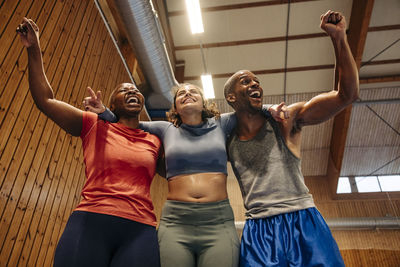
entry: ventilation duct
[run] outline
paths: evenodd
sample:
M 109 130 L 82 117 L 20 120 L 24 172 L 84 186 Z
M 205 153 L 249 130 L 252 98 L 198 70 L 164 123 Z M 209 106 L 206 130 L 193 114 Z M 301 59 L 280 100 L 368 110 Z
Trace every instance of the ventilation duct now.
M 400 218 L 392 217 L 364 218 L 363 217 L 359 218 L 348 218 L 332 219 L 328 219 L 327 222 L 328 226 L 332 229 L 339 230 L 359 230 L 366 229 L 364 230 L 385 229 L 400 229 Z
M 326 219 L 327 224 L 331 230 L 365 230 L 386 229 L 400 229 L 400 217 L 380 217 L 376 218 L 372 217 L 360 217 L 358 218 L 346 218 L 330 219 Z M 236 229 L 243 230 L 243 228 L 245 223 L 246 222 L 242 221 L 235 222 Z
M 151 1 L 137 0 L 115 0 L 115 4 L 121 17 L 127 31 L 129 41 L 136 51 L 136 55 L 141 65 L 143 71 L 151 87 L 151 93 L 146 98 L 146 106 L 148 110 L 155 109 L 170 109 L 173 98 L 170 90 L 172 86 L 177 84 L 165 45 L 165 40 L 157 13 L 154 8 Z

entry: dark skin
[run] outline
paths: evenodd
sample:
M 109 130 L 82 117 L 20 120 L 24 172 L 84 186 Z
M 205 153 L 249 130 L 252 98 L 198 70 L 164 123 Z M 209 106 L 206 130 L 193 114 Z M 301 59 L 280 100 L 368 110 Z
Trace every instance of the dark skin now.
M 67 103 L 55 99 L 53 91 L 44 71 L 39 39 L 39 27 L 31 20 L 24 17 L 22 23 L 18 26 L 17 31 L 23 45 L 27 48 L 28 56 L 29 88 L 36 105 L 42 112 L 68 133 L 74 136 L 80 136 L 82 128 L 82 121 L 83 111 Z M 139 121 L 139 116 L 144 104 L 144 97 L 134 85 L 129 83 L 124 83 L 119 85 L 113 93 L 113 101 L 111 107 L 119 118 L 119 122 L 131 128 L 137 128 Z M 90 88 L 89 92 L 93 92 Z
M 303 126 L 317 124 L 327 120 L 358 99 L 359 91 L 358 71 L 347 41 L 346 31 L 346 19 L 338 12 L 329 11 L 321 16 L 321 22 L 320 26 L 331 38 L 335 50 L 336 60 L 336 72 L 337 80 L 335 81 L 334 88 L 329 92 L 318 95 L 306 102 L 298 102 L 284 108 L 288 118 L 279 122 L 282 134 L 289 149 L 298 157 L 300 157 L 301 131 Z M 240 71 L 234 74 L 235 83 L 233 91 L 228 94 L 226 98 L 235 110 L 238 120 L 237 135 L 242 140 L 248 140 L 253 138 L 266 123 L 265 119 L 260 111 L 261 107 L 260 100 L 250 95 L 255 91 L 260 91 L 262 96 L 262 90 L 256 76 L 251 71 Z
M 167 199 L 188 202 L 211 202 L 223 200 L 228 197 L 226 186 L 226 181 L 227 177 L 224 173 L 210 172 L 203 173 L 184 174 L 171 177 L 168 181 L 168 192 Z M 202 119 L 201 115 L 203 107 L 203 99 L 198 89 L 192 85 L 188 85 L 180 88 L 176 93 L 175 103 L 177 110 L 181 117 L 183 123 L 190 125 L 198 125 L 202 123 Z M 101 94 L 99 90 L 95 95 L 94 91 L 89 88 L 90 97 L 86 97 L 83 102 L 85 109 L 97 113 L 103 112 L 105 108 L 101 100 Z M 159 168 L 158 168 L 157 172 L 161 174 Z M 113 110 L 112 105 L 109 109 Z
M 40 110 L 68 133 L 74 136 L 80 136 L 82 128 L 82 123 L 83 111 L 67 103 L 55 99 L 53 91 L 44 71 L 39 39 L 39 28 L 31 19 L 24 18 L 22 22 L 17 28 L 17 32 L 20 36 L 22 44 L 27 48 L 28 56 L 29 88 L 35 103 Z M 134 129 L 138 128 L 139 122 L 139 116 L 144 106 L 144 97 L 133 83 L 122 83 L 116 87 L 112 94 L 112 102 L 110 108 L 119 118 L 119 123 Z M 159 157 L 157 164 L 157 171 L 160 175 L 165 176 L 165 171 L 163 157 Z M 101 98 L 100 91 L 96 95 L 89 86 L 88 91 L 92 98 Z M 162 147 L 159 155 L 163 154 Z

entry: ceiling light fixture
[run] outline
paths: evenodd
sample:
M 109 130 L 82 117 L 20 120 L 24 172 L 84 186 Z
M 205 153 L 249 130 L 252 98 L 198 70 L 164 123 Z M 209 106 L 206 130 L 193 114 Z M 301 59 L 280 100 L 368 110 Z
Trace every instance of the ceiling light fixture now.
M 204 31 L 200 7 L 199 0 L 186 0 L 186 4 L 187 10 L 188 15 L 191 28 L 192 34 L 203 33 Z
M 199 0 L 186 0 L 186 6 L 192 33 L 192 34 L 203 33 L 204 31 Z M 202 86 L 204 91 L 204 96 L 206 99 L 215 98 L 213 83 L 211 74 L 208 74 L 205 59 L 200 35 L 199 37 L 198 35 L 200 47 L 204 70 L 204 74 L 201 75 Z
M 207 99 L 211 99 L 215 98 L 214 89 L 212 79 L 212 75 L 210 74 L 203 74 L 202 76 L 201 74 L 202 85 L 204 92 L 204 97 Z
M 203 46 L 200 38 L 199 37 L 200 51 L 201 53 L 204 70 L 204 74 L 201 75 L 202 85 L 204 92 L 204 97 L 207 99 L 215 98 L 215 96 L 213 84 L 212 79 L 212 75 L 208 73 L 205 58 L 203 48 Z

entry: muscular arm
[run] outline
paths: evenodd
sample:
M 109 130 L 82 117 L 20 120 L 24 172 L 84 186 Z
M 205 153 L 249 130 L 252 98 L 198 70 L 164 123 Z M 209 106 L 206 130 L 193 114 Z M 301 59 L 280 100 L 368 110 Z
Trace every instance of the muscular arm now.
M 315 96 L 307 102 L 301 103 L 295 103 L 297 105 L 289 106 L 290 112 L 295 115 L 294 120 L 293 127 L 298 128 L 307 125 L 316 124 L 327 120 L 339 112 L 358 98 L 359 90 L 358 70 L 347 41 L 347 37 L 345 32 L 346 28 L 345 18 L 338 13 L 329 11 L 321 17 L 321 23 L 320 27 L 330 36 L 333 44 L 336 58 L 335 77 L 335 84 L 332 91 Z
M 64 102 L 55 99 L 53 91 L 49 82 L 48 81 L 44 71 L 39 39 L 39 30 L 35 23 L 31 20 L 24 18 L 23 22 L 20 26 L 21 31 L 19 33 L 23 45 L 27 48 L 28 58 L 29 88 L 34 101 L 37 107 L 46 115 L 67 132 L 75 136 L 79 136 L 82 129 L 82 118 L 83 114 L 82 111 Z

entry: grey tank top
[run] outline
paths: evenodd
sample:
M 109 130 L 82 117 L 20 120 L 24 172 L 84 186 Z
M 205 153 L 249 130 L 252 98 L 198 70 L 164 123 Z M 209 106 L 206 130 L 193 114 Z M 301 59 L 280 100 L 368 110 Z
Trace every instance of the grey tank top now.
M 228 155 L 234 172 L 238 180 L 241 190 L 246 210 L 246 218 L 253 219 L 263 218 L 313 207 L 315 207 L 312 196 L 309 191 L 304 182 L 304 178 L 301 172 L 301 160 L 292 153 L 288 148 L 280 132 L 279 125 L 272 119 L 267 119 L 265 124 L 253 139 L 244 141 L 239 140 L 236 134 L 232 134 L 231 138 L 228 142 Z

